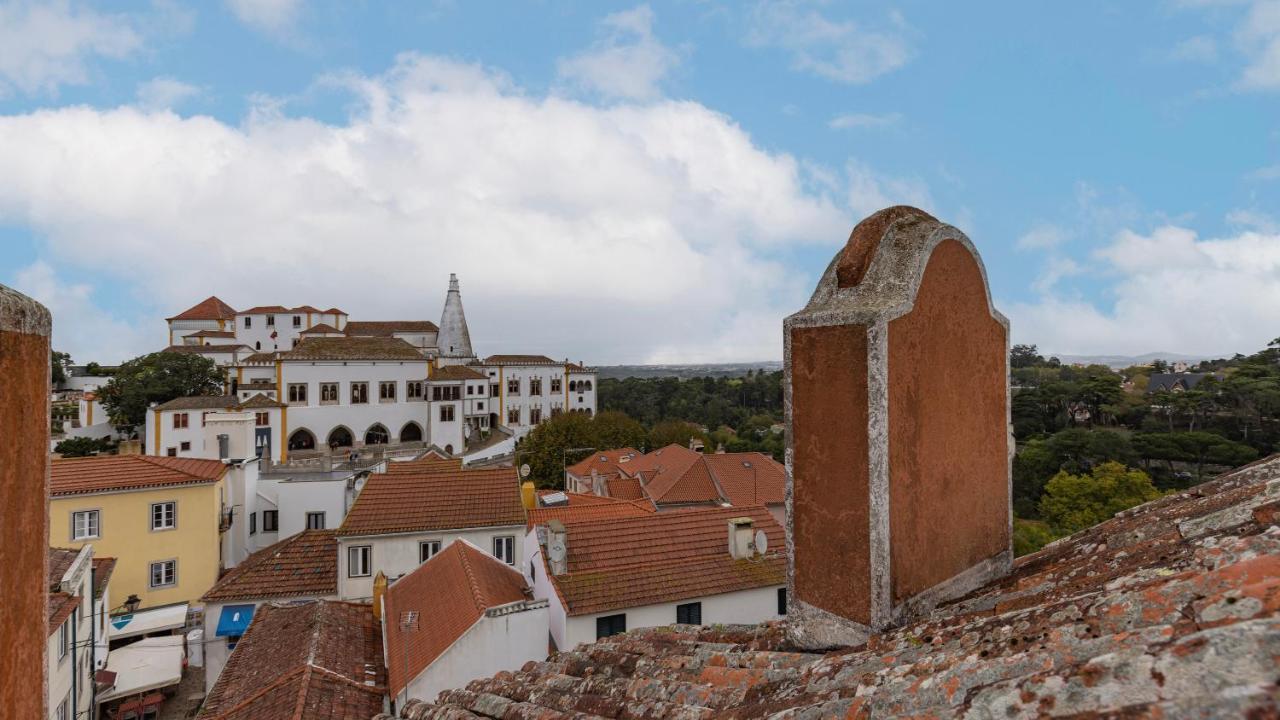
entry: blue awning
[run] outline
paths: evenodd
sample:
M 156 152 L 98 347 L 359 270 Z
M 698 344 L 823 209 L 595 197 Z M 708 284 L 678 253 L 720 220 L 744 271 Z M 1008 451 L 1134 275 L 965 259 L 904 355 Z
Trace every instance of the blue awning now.
M 231 605 L 223 607 L 216 631 L 216 636 L 238 636 L 243 635 L 252 620 L 255 608 L 253 604 Z

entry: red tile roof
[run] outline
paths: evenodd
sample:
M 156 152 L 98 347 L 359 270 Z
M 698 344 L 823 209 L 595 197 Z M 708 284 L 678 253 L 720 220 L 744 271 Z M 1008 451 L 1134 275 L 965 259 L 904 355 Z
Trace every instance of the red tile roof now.
M 214 396 L 192 396 L 176 398 L 155 407 L 156 412 L 190 410 L 230 410 L 242 408 L 260 408 L 283 407 L 282 403 L 273 400 L 261 394 L 257 394 L 245 400 L 240 400 L 237 395 Z M 245 383 L 240 389 L 249 389 L 250 383 Z
M 394 658 L 389 669 L 391 694 L 398 693 L 479 620 L 487 609 L 531 598 L 521 573 L 464 540 L 458 540 L 450 544 L 442 551 L 390 586 L 385 596 L 387 649 L 388 657 Z M 420 613 L 417 631 L 404 632 L 400 627 L 399 619 L 407 610 Z M 402 659 L 408 660 L 407 674 Z
M 488 365 L 564 365 L 562 361 L 554 360 L 544 355 L 504 354 L 499 355 L 492 355 L 484 359 L 483 364 Z
M 429 380 L 433 382 L 476 380 L 487 380 L 488 376 L 469 367 L 460 365 L 446 365 L 434 369 L 430 375 Z
M 1119 514 L 1114 518 L 1018 560 L 1011 574 L 939 607 L 921 619 L 878 633 L 863 645 L 802 653 L 788 643 L 784 623 L 723 628 L 655 628 L 618 635 L 469 685 L 407 708 L 403 717 L 414 719 L 457 717 L 501 707 L 526 718 L 586 707 L 598 715 L 658 718 L 959 717 L 1275 717 L 1280 714 L 1276 658 L 1280 624 L 1280 455 Z
M 105 557 L 94 557 L 92 560 L 93 574 L 93 592 L 95 599 L 102 597 L 104 592 L 107 588 L 114 571 L 117 562 L 117 558 Z
M 434 322 L 422 320 L 416 321 L 349 321 L 343 330 L 349 336 L 369 336 L 392 337 L 395 333 L 416 334 L 438 332 L 438 327 Z
M 619 471 L 619 466 L 630 463 L 629 461 L 642 455 L 639 451 L 629 447 L 624 448 L 593 452 L 591 455 L 568 467 L 567 472 L 577 477 L 587 478 L 593 469 L 602 474 Z
M 743 508 L 700 508 L 605 520 L 567 521 L 568 573 L 551 577 L 569 615 L 583 615 L 618 609 L 785 584 L 785 531 L 763 507 Z M 728 550 L 728 520 L 740 517 L 751 517 L 755 529 L 764 531 L 769 540 L 769 553 L 752 559 L 733 559 Z
M 49 593 L 47 607 L 47 628 L 49 637 L 53 636 L 78 606 L 81 598 L 61 591 Z
M 233 308 L 215 296 L 210 296 L 196 305 L 174 316 L 166 319 L 169 321 L 176 320 L 227 320 L 234 319 L 236 312 Z
M 706 454 L 702 460 L 727 500 L 734 506 L 782 504 L 785 499 L 785 467 L 769 456 L 757 452 Z
M 391 461 L 387 463 L 386 474 L 400 474 L 405 473 L 418 474 L 440 470 L 449 471 L 462 471 L 462 458 L 441 458 L 429 455 L 420 459 L 408 461 Z
M 324 314 L 328 314 L 341 315 L 345 316 L 348 314 L 343 311 L 335 307 L 332 307 L 322 312 Z
M 213 483 L 219 480 L 226 471 L 226 466 L 217 460 L 149 456 L 145 455 L 125 455 L 54 459 L 51 464 L 50 495 L 55 497 L 70 495 L 136 489 Z
M 271 305 L 269 306 L 258 306 L 245 310 L 239 311 L 236 315 L 252 315 L 267 314 L 288 313 L 293 311 L 280 305 Z
M 48 580 L 50 587 L 47 605 L 47 620 L 48 636 L 52 636 L 77 607 L 82 598 L 57 590 L 63 577 L 70 568 L 79 554 L 79 550 L 49 547 L 47 556 Z
M 330 325 L 325 323 L 318 323 L 300 332 L 299 335 L 318 334 L 336 334 L 340 335 L 344 332 Z
M 198 714 L 199 720 L 367 720 L 382 710 L 386 679 L 380 628 L 369 605 L 334 601 L 317 601 L 293 605 L 259 605 L 249 628 L 240 640 Z
M 337 595 L 337 542 L 334 530 L 306 530 L 253 553 L 225 574 L 202 598 L 206 602 L 220 602 L 248 599 L 325 597 Z
M 397 472 L 370 476 L 338 531 L 339 536 L 349 536 L 525 524 L 525 511 L 521 501 L 519 478 L 514 468 L 459 469 L 441 468 L 412 472 Z
M 418 349 L 399 338 L 365 337 L 331 337 L 320 336 L 302 338 L 292 350 L 279 353 L 280 360 L 386 360 L 419 361 L 425 363 L 426 358 Z
M 79 554 L 79 550 L 73 549 L 49 547 L 47 557 L 48 579 L 51 587 L 58 585 L 62 578 L 71 567 Z
M 672 444 L 630 461 L 626 470 L 630 474 L 653 470 L 653 478 L 645 483 L 645 492 L 658 504 L 712 502 L 721 500 L 721 495 L 714 482 L 701 454 L 681 445 Z
M 171 345 L 161 350 L 161 352 L 166 352 L 182 354 L 214 354 L 235 352 L 242 348 L 247 348 L 248 346 L 241 344 L 221 344 L 217 345 Z
M 207 329 L 188 334 L 184 337 L 197 337 L 220 338 L 234 338 L 236 333 L 232 331 L 212 330 L 207 330 Z
M 584 494 L 565 492 L 569 500 L 567 504 L 534 508 L 528 511 L 527 527 L 544 524 L 553 519 L 558 519 L 564 522 L 630 517 L 642 517 L 657 511 L 648 501 L 627 500 Z
M 615 476 L 606 477 L 606 489 L 609 496 L 615 498 L 627 500 L 639 500 L 647 498 L 639 478 L 631 478 Z

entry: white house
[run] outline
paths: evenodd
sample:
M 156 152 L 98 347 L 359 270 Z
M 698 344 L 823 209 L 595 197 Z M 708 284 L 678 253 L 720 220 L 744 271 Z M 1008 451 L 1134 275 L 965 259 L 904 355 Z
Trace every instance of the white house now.
M 342 522 L 355 499 L 360 483 L 361 472 L 353 470 L 295 469 L 288 466 L 277 466 L 259 474 L 257 492 L 257 546 L 262 547 L 306 530 L 336 529 Z
M 78 550 L 50 548 L 48 554 L 49 576 L 48 614 L 47 701 L 51 720 L 69 720 L 80 717 L 88 717 L 93 708 L 93 687 L 96 621 L 93 570 L 93 547 L 86 545 Z
M 278 464 L 283 454 L 283 405 L 260 394 L 244 400 L 236 395 L 182 397 L 147 408 L 145 427 L 145 455 L 217 459 L 221 457 L 218 437 L 227 432 L 251 432 L 252 455 Z M 234 415 L 234 420 L 227 420 L 226 415 Z M 208 429 L 212 420 L 215 430 Z M 246 418 L 248 424 L 239 421 Z
M 265 602 L 289 602 L 320 599 L 337 599 L 337 545 L 333 530 L 307 530 L 257 551 L 223 576 L 203 597 L 203 648 L 206 693 L 212 689 L 235 646 L 250 624 L 258 607 Z
M 522 573 L 464 539 L 452 544 L 388 587 L 381 600 L 390 696 L 399 708 L 410 698 L 434 698 L 444 689 L 465 686 L 469 681 L 505 670 L 515 671 L 529 661 L 546 659 L 548 647 L 548 602 L 534 599 Z
M 764 507 L 708 507 L 603 519 L 556 519 L 534 526 L 525 541 L 529 554 L 528 570 L 535 597 L 550 601 L 550 633 L 558 649 L 565 649 L 630 629 L 674 624 L 755 624 L 785 615 L 785 546 L 783 529 Z
M 409 572 L 457 540 L 466 539 L 513 567 L 522 555 L 526 519 L 519 480 L 515 468 L 460 469 L 455 460 L 435 463 L 396 463 L 394 471 L 370 476 L 337 532 L 339 547 L 339 597 L 345 600 L 370 598 L 373 594 L 373 578 L 380 572 L 392 580 Z

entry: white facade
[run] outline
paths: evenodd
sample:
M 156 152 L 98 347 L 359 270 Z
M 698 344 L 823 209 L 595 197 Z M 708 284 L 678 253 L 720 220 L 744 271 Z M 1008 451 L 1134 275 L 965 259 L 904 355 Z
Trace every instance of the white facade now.
M 514 432 L 516 438 L 522 438 L 538 424 L 564 412 L 583 412 L 593 416 L 596 411 L 596 372 L 582 369 L 570 363 L 513 362 L 501 361 L 490 358 L 485 364 L 473 368 L 489 376 L 491 393 L 496 400 L 491 418 Z
M 362 446 L 379 433 L 385 433 L 386 442 L 397 443 L 416 429 L 422 441 L 430 438 L 431 418 L 426 400 L 409 398 L 411 382 L 425 383 L 428 371 L 426 358 L 420 362 L 401 360 L 333 361 L 280 361 L 280 398 L 288 405 L 287 426 L 288 430 L 287 447 L 300 450 L 300 441 L 306 433 L 313 437 L 314 449 L 328 448 L 346 432 L 352 442 L 338 442 L 341 447 Z M 336 387 L 336 398 L 325 400 L 326 391 L 321 385 Z M 382 399 L 384 384 L 395 394 L 391 399 Z M 357 394 L 354 386 L 363 387 L 363 393 Z
M 549 613 L 547 602 L 535 600 L 517 602 L 490 608 L 458 639 L 409 683 L 407 697 L 434 699 L 442 690 L 464 687 L 473 679 L 492 676 L 498 672 L 519 670 L 526 662 L 544 660 L 547 656 L 547 633 Z M 388 663 L 395 663 L 396 659 L 389 656 Z
M 338 585 L 340 600 L 361 600 L 372 598 L 373 577 L 380 571 L 389 579 L 395 579 L 417 568 L 422 563 L 422 543 L 439 542 L 440 551 L 456 540 L 464 539 L 487 552 L 493 553 L 495 538 L 513 538 L 514 551 L 513 558 L 522 558 L 525 532 L 525 525 L 518 525 L 403 533 L 391 535 L 339 536 Z M 353 576 L 349 565 L 350 547 L 370 547 L 370 562 L 367 574 Z
M 258 544 L 263 547 L 284 538 L 290 537 L 307 529 L 335 529 L 340 526 L 355 497 L 354 478 L 338 476 L 297 479 L 273 475 L 260 481 L 260 509 L 265 510 L 276 509 L 278 530 L 274 533 L 264 532 L 264 522 L 260 519 L 258 523 L 260 538 Z M 316 526 L 309 528 L 309 523 Z
M 47 705 L 51 719 L 88 717 L 92 707 L 92 681 L 94 670 L 94 609 L 92 571 L 93 546 L 87 545 L 80 549 L 74 561 L 62 578 L 50 578 L 50 584 L 57 583 L 58 590 L 78 598 L 77 608 L 58 628 L 50 628 L 47 652 Z
M 248 456 L 258 456 L 261 447 L 261 455 L 274 463 L 280 462 L 284 450 L 282 409 L 278 407 L 252 407 L 235 413 L 228 407 L 165 408 L 158 406 L 147 409 L 144 451 L 147 455 L 212 459 L 219 459 L 218 435 L 229 433 L 237 435 L 234 445 L 248 440 Z M 220 398 L 210 398 L 210 404 L 217 403 Z
M 329 312 L 303 307 L 290 309 L 282 307 L 268 308 L 259 307 L 237 313 L 234 324 L 235 340 L 260 352 L 286 351 L 294 348 L 300 333 L 316 325 L 325 324 L 342 331 L 347 321 L 347 314 L 339 312 Z

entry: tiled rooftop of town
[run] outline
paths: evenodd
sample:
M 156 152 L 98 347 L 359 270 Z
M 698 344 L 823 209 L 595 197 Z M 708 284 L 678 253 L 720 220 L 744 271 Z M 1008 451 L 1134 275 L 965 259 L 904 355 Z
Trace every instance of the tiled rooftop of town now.
M 260 394 L 255 395 L 243 401 L 235 395 L 189 396 L 176 398 L 155 407 L 156 412 L 190 410 L 225 410 L 248 409 L 263 409 L 277 407 L 282 407 L 282 403 L 278 402 Z
M 205 602 L 222 602 L 236 600 L 293 597 L 324 597 L 337 595 L 337 542 L 334 530 L 306 530 L 255 552 L 227 572 L 202 598 Z
M 393 661 L 389 669 L 391 695 L 401 692 L 409 681 L 433 662 L 466 632 L 489 608 L 529 599 L 528 589 L 521 573 L 464 540 L 452 543 L 413 571 L 393 583 L 385 595 L 385 617 L 398 619 L 386 625 L 388 656 L 404 662 Z M 414 631 L 403 631 L 397 621 L 406 612 L 418 612 L 419 624 Z
M 556 493 L 541 493 L 539 497 L 539 506 L 528 511 L 527 523 L 529 527 L 546 523 L 554 519 L 564 522 L 611 519 L 629 517 L 643 517 L 656 512 L 656 508 L 650 502 L 643 500 L 631 500 L 568 492 L 562 492 L 565 502 L 544 506 L 548 495 L 554 497 Z
M 253 620 L 206 699 L 198 718 L 207 720 L 366 720 L 382 710 L 386 681 L 380 628 L 369 605 L 334 601 L 315 601 L 293 605 L 264 605 L 258 608 Z
M 215 296 L 211 296 L 167 320 L 235 320 L 236 310 Z
M 218 460 L 133 455 L 54 459 L 51 464 L 50 494 L 55 497 L 65 495 L 211 483 L 221 478 L 227 467 Z
M 419 319 L 418 321 L 349 321 L 344 327 L 343 331 L 349 336 L 372 336 L 391 337 L 397 333 L 409 334 L 439 332 L 436 323 Z
M 588 477 L 593 470 L 601 474 L 605 474 L 618 471 L 619 467 L 642 455 L 635 448 L 625 447 L 624 448 L 593 452 L 592 454 L 567 468 L 567 472 L 578 477 Z
M 514 468 L 461 470 L 449 467 L 424 469 L 420 472 L 402 471 L 370 476 L 338 531 L 338 536 L 346 536 L 525 524 L 525 511 L 521 500 L 519 479 Z
M 634 517 L 564 522 L 567 540 L 567 572 L 551 579 L 569 615 L 580 615 L 781 584 L 785 583 L 785 546 L 783 529 L 763 507 L 736 508 L 700 508 L 659 513 Z M 754 529 L 766 533 L 770 550 L 762 556 L 737 560 L 729 554 L 727 540 L 728 520 L 743 517 L 752 518 Z
M 397 360 L 425 362 L 425 358 L 419 350 L 402 339 L 394 337 L 320 337 L 301 338 L 292 350 L 279 352 L 279 360 Z
M 1194 488 L 1118 514 L 1115 518 L 1020 559 L 1011 573 L 914 621 L 873 635 L 865 645 L 805 653 L 789 645 L 784 623 L 734 628 L 656 628 L 608 638 L 446 693 L 434 701 L 415 703 L 402 718 L 547 717 L 578 713 L 615 718 L 883 717 L 1017 718 L 1042 716 L 1203 717 L 1275 717 L 1280 708 L 1276 657 L 1280 656 L 1280 458 L 1274 456 Z

